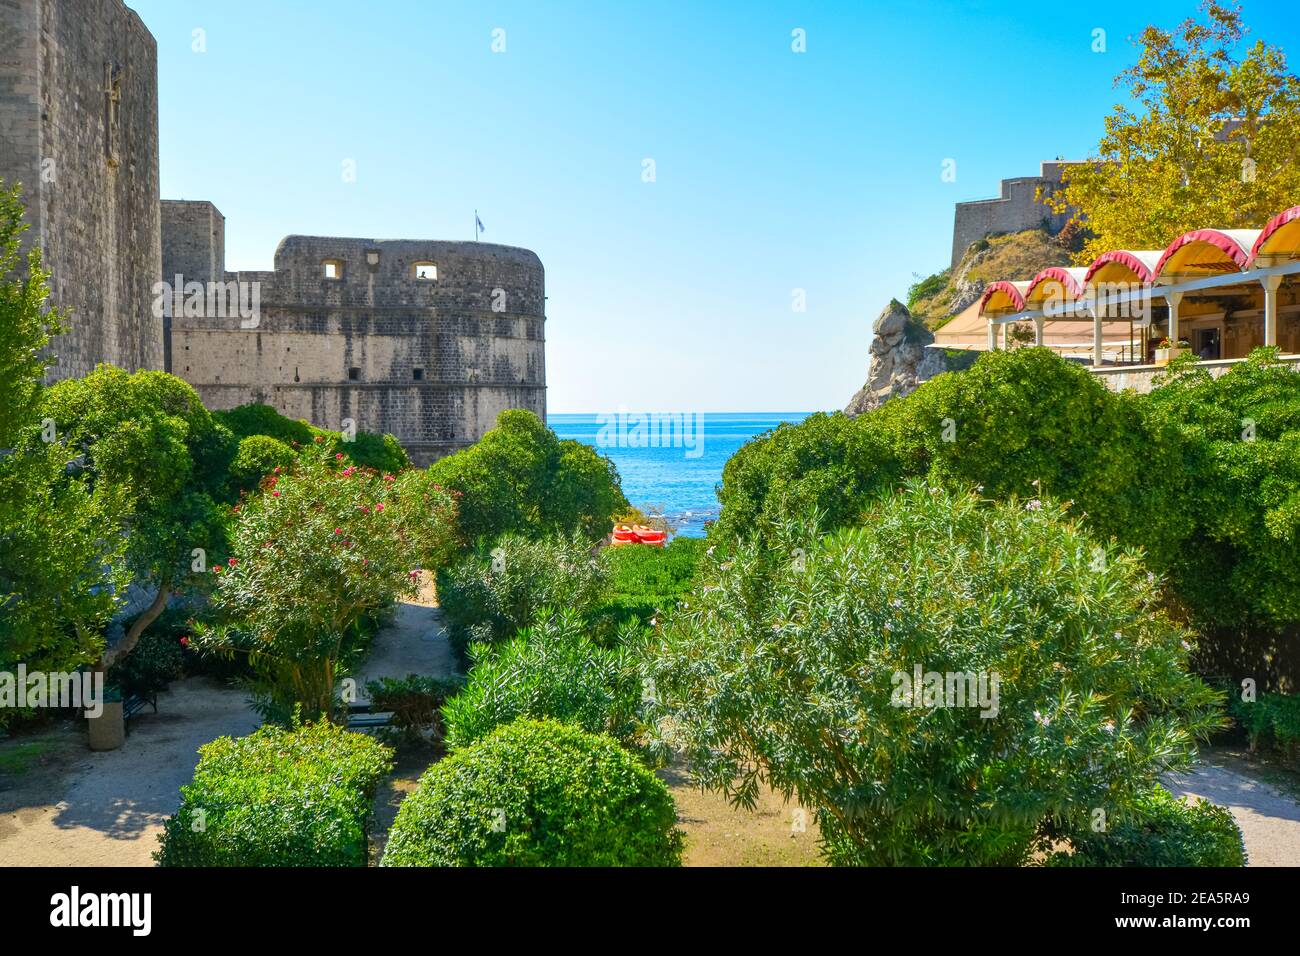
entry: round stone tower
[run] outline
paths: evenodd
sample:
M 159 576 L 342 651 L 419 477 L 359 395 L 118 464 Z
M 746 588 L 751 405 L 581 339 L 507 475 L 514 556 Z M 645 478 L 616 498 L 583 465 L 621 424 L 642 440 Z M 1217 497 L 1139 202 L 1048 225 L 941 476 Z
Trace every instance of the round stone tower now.
M 270 404 L 283 414 L 336 430 L 353 421 L 357 429 L 395 434 L 416 464 L 424 464 L 478 440 L 503 409 L 525 408 L 545 418 L 544 270 L 536 254 L 524 249 L 484 243 L 290 236 L 279 243 L 272 272 L 225 273 L 216 243 L 224 236 L 224 219 L 210 203 L 163 202 L 163 278 L 177 292 L 170 317 L 170 370 L 195 386 L 207 407 L 221 409 L 255 401 Z M 203 308 L 192 307 L 193 291 L 204 291 Z

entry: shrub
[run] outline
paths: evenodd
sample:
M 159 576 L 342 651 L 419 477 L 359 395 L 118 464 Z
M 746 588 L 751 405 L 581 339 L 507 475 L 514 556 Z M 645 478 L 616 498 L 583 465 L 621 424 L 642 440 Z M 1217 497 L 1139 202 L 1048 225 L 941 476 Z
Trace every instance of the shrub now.
M 1176 867 L 1240 867 L 1246 865 L 1247 857 L 1241 832 L 1232 815 L 1226 808 L 1206 802 L 1188 803 L 1175 797 L 1163 787 L 1157 786 L 1136 800 L 1130 810 L 1117 820 L 1108 819 L 1105 832 L 1096 832 L 1086 827 L 1071 832 L 1068 839 L 1074 853 L 1055 853 L 1046 862 L 1051 866 Z
M 682 843 L 672 799 L 662 781 L 614 740 L 553 721 L 520 720 L 501 727 L 478 742 L 434 764 L 400 806 L 381 865 L 390 866 L 679 866 Z
M 1277 350 L 1259 350 L 1216 380 L 1194 366 L 1172 373 L 1169 381 L 1144 399 L 1153 416 L 1179 437 L 1183 448 L 1182 481 L 1177 507 L 1187 518 L 1181 546 L 1167 563 L 1172 583 L 1203 624 L 1220 630 L 1293 630 L 1289 659 L 1295 664 L 1294 629 L 1300 622 L 1300 375 L 1275 360 Z M 1234 654 L 1235 664 L 1245 664 L 1245 654 Z M 1243 672 L 1261 678 L 1260 670 Z
M 491 540 L 507 532 L 541 536 L 552 533 L 578 533 L 591 540 L 609 532 L 611 515 L 628 508 L 614 464 L 588 446 L 572 440 L 561 441 L 536 415 L 524 409 L 502 411 L 495 425 L 475 445 L 433 463 L 428 470 L 433 481 L 464 494 L 458 522 L 465 541 Z
M 895 483 L 902 469 L 881 433 L 867 426 L 868 415 L 858 419 L 816 413 L 798 424 L 783 423 L 771 432 L 742 446 L 725 464 L 718 497 L 722 507 L 719 518 L 711 530 L 710 539 L 729 543 L 759 533 L 772 525 L 815 508 L 823 511 L 828 528 L 854 523 L 879 491 Z
M 609 547 L 601 552 L 600 559 L 609 572 L 609 596 L 590 612 L 588 634 L 600 643 L 609 644 L 623 626 L 629 624 L 647 624 L 660 615 L 672 610 L 689 590 L 707 546 L 706 539 L 678 537 L 663 548 L 640 546 Z
M 589 546 L 580 536 L 533 539 L 507 534 L 490 550 L 483 544 L 459 562 L 437 573 L 438 600 L 447 618 L 450 641 L 463 663 L 470 640 L 491 643 L 512 637 L 518 630 L 534 624 L 541 608 L 574 608 L 584 613 L 598 602 L 607 588 L 607 573 L 591 555 Z
M 391 435 L 357 431 L 351 440 L 345 440 L 342 433 L 318 428 L 303 420 L 292 420 L 282 415 L 270 405 L 251 403 L 228 410 L 216 412 L 212 415 L 240 439 L 255 436 L 273 437 L 291 448 L 304 448 L 317 443 L 329 454 L 343 453 L 356 465 L 394 474 L 409 465 L 409 459 L 397 439 Z
M 119 688 L 123 694 L 151 698 L 158 692 L 166 689 L 171 682 L 181 678 L 185 666 L 182 647 L 175 634 L 165 629 L 156 627 L 143 634 L 133 650 L 107 670 L 106 681 Z
M 472 744 L 497 727 L 521 717 L 557 719 L 595 733 L 606 733 L 629 745 L 633 740 L 642 685 L 633 656 L 627 648 L 606 649 L 594 643 L 583 632 L 583 623 L 575 611 L 566 610 L 559 616 L 522 631 L 507 643 L 496 645 L 475 644 L 469 649 L 472 663 L 465 688 L 443 706 L 447 745 L 454 750 Z
M 182 806 L 166 822 L 154 859 L 163 866 L 366 866 L 371 802 L 381 779 L 391 768 L 391 751 L 371 738 L 323 723 L 303 725 L 291 731 L 269 726 L 243 738 L 222 737 L 201 747 L 193 781 L 181 788 Z
M 665 713 L 657 723 L 666 740 L 684 750 L 700 782 L 752 806 L 760 781 L 816 810 L 831 861 L 858 864 L 1020 864 L 1048 820 L 1069 820 L 1093 807 L 1123 808 L 1167 770 L 1191 763 L 1196 738 L 1218 725 L 1216 693 L 1185 671 L 1188 634 L 1157 610 L 1158 590 L 1134 553 L 1095 544 L 1061 507 L 1038 501 L 993 504 L 913 483 L 871 510 L 864 525 L 821 538 L 806 525 L 792 525 L 767 547 L 752 541 L 703 575 L 706 583 L 670 620 L 646 665 Z M 950 691 L 984 691 L 979 706 L 943 706 Z M 919 669 L 923 684 L 909 694 Z
M 440 710 L 449 697 L 460 689 L 461 681 L 414 674 L 410 674 L 401 679 L 385 677 L 366 683 L 366 690 L 373 712 L 391 712 L 393 716 L 391 726 L 398 734 L 409 739 L 422 739 L 431 734 L 435 740 L 443 739 L 444 733 Z
M 1294 760 L 1300 750 L 1300 695 L 1293 695 L 1274 693 L 1261 693 L 1255 701 L 1245 701 L 1236 695 L 1231 696 L 1230 713 L 1248 735 L 1252 750 L 1268 747 L 1275 748 L 1288 758 Z
M 1264 349 L 1215 380 L 1193 364 L 1169 372 L 1168 381 L 1149 395 L 1112 394 L 1082 367 L 1064 361 L 1044 348 L 987 352 L 966 372 L 936 376 L 913 393 L 857 418 L 815 415 L 798 425 L 784 426 L 743 446 L 727 463 L 719 491 L 722 512 L 710 538 L 727 545 L 813 507 L 823 511 L 828 529 L 853 524 L 874 494 L 915 476 L 956 489 L 980 485 L 989 498 L 1043 494 L 1073 502 L 1097 537 L 1144 549 L 1149 566 L 1168 579 L 1170 599 L 1206 633 L 1196 664 L 1207 672 L 1256 677 L 1261 686 L 1281 686 L 1300 675 L 1296 638 L 1300 633 L 1300 488 L 1300 378 Z
M 310 717 L 332 712 L 334 684 L 352 646 L 369 633 L 375 615 L 417 587 L 410 560 L 425 549 L 424 537 L 437 531 L 425 523 L 410 521 L 393 478 L 345 464 L 314 448 L 301 456 L 292 472 L 267 477 L 262 492 L 244 503 L 232 533 L 233 558 L 212 568 L 217 583 L 214 604 L 220 619 L 213 625 L 195 624 L 195 645 L 210 652 L 246 655 L 273 692 L 270 704 L 282 712 L 299 703 Z
M 272 437 L 290 446 L 310 444 L 316 432 L 306 421 L 292 420 L 282 415 L 271 406 L 259 403 L 251 403 L 230 409 L 213 412 L 213 417 L 228 428 L 237 439 L 258 435 Z
M 296 458 L 296 452 L 281 440 L 265 435 L 252 435 L 239 440 L 236 452 L 230 466 L 229 479 L 230 490 L 236 496 L 242 491 L 255 490 L 265 476 L 271 474 L 276 467 L 288 470 Z
M 353 462 L 362 467 L 374 469 L 381 472 L 396 473 L 410 466 L 410 460 L 405 450 L 396 437 L 388 433 L 380 434 L 358 430 L 350 440 L 335 432 L 319 432 L 332 440 L 328 446 L 330 453 L 343 453 Z

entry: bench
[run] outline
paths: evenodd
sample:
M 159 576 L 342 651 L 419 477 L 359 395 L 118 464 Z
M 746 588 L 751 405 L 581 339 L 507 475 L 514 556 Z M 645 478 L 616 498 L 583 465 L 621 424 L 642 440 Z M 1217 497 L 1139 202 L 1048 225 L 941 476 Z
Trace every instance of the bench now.
M 123 697 L 123 718 L 129 730 L 129 722 L 131 718 L 142 711 L 146 704 L 151 705 L 153 713 L 157 713 L 156 693 L 145 695 L 132 694 Z
M 393 715 L 391 712 L 373 712 L 370 703 L 357 703 L 349 705 L 347 726 L 349 730 L 354 730 L 385 727 L 391 723 Z

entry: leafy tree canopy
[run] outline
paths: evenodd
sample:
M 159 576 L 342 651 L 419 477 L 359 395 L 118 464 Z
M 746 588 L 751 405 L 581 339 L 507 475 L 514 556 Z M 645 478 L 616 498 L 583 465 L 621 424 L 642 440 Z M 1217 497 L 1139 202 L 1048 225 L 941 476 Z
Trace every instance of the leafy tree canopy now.
M 1238 8 L 1209 1 L 1198 18 L 1189 18 L 1172 31 L 1149 25 L 1138 38 L 1139 60 L 1115 79 L 1129 97 L 1108 115 L 1096 159 L 1067 170 L 1064 187 L 1050 201 L 1058 212 L 1074 207 L 1081 212 L 1092 235 L 1075 258 L 1082 264 L 1111 249 L 1162 249 L 1179 234 L 1198 228 L 1256 228 L 1300 198 L 1300 80 L 1288 70 L 1284 51 L 1261 40 L 1246 43 L 1247 30 Z

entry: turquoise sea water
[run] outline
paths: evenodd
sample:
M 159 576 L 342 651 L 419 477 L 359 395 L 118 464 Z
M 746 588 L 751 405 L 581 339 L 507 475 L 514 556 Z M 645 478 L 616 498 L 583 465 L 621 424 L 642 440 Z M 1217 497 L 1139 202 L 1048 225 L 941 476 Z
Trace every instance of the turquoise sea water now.
M 714 487 L 721 479 L 724 463 L 743 443 L 783 422 L 800 422 L 810 413 L 707 413 L 643 418 L 634 415 L 550 414 L 547 422 L 561 439 L 575 439 L 590 445 L 613 460 L 621 476 L 624 493 L 632 504 L 644 511 L 660 512 L 685 536 L 703 536 L 705 521 L 716 519 L 719 511 Z

